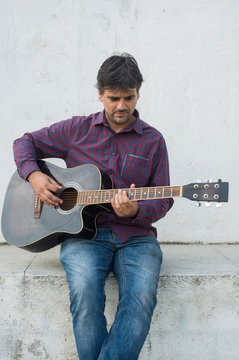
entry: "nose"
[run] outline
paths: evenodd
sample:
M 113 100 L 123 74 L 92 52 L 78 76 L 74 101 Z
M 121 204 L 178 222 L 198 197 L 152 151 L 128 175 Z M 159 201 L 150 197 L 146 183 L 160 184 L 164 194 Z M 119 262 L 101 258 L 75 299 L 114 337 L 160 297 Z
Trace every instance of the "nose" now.
M 126 108 L 126 104 L 124 100 L 125 99 L 121 99 L 121 101 L 120 99 L 117 105 L 117 109 L 121 111 L 125 110 Z

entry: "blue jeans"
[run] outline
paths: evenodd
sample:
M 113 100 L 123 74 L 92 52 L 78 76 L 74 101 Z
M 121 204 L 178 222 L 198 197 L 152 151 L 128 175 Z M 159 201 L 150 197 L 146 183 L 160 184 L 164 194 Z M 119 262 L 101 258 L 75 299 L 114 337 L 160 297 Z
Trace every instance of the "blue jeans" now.
M 69 285 L 72 317 L 75 339 L 80 360 L 137 360 L 149 330 L 153 311 L 156 305 L 156 299 L 159 276 L 162 259 L 162 253 L 159 245 L 155 237 L 135 237 L 122 244 L 109 228 L 99 228 L 97 236 L 94 240 L 70 238 L 64 241 L 61 248 L 61 261 L 66 273 Z M 105 301 L 105 293 L 104 289 L 105 281 L 111 270 L 117 279 L 119 290 L 119 300 L 114 322 L 108 333 L 106 326 L 106 319 L 104 315 Z

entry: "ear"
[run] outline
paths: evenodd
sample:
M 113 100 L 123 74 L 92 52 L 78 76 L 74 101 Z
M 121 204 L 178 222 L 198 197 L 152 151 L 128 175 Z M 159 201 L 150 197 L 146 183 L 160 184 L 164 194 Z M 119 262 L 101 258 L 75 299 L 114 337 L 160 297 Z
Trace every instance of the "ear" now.
M 103 95 L 98 88 L 98 98 L 102 103 L 103 101 Z

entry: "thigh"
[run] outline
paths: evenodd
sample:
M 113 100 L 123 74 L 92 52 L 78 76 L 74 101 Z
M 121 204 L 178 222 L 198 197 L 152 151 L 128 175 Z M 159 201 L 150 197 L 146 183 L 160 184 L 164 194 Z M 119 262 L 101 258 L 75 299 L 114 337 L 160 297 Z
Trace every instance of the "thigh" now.
M 119 292 L 120 298 L 126 297 L 130 299 L 135 299 L 138 304 L 146 308 L 151 313 L 156 304 L 156 297 L 161 266 L 163 255 L 160 246 L 155 237 L 151 236 L 149 237 L 140 237 L 132 238 L 121 247 L 119 249 L 115 255 L 114 266 L 113 270 L 119 285 Z
M 75 288 L 82 292 L 85 288 L 88 291 L 93 291 L 104 283 L 110 271 L 113 254 L 112 247 L 109 237 L 109 232 L 99 230 L 96 238 L 92 240 L 86 239 L 69 238 L 62 243 L 60 259 L 63 266 L 66 272 L 67 278 L 71 289 Z

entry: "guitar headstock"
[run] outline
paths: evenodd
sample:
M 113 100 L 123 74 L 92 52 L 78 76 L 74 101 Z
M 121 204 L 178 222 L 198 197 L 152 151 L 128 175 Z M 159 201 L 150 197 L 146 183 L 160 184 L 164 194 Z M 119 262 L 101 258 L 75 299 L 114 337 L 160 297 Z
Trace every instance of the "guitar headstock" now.
M 215 202 L 219 203 L 224 202 L 228 202 L 228 197 L 229 183 L 227 182 L 223 182 L 220 180 L 217 182 L 195 183 L 193 183 L 183 186 L 183 192 L 182 196 L 191 200 L 198 201 Z

